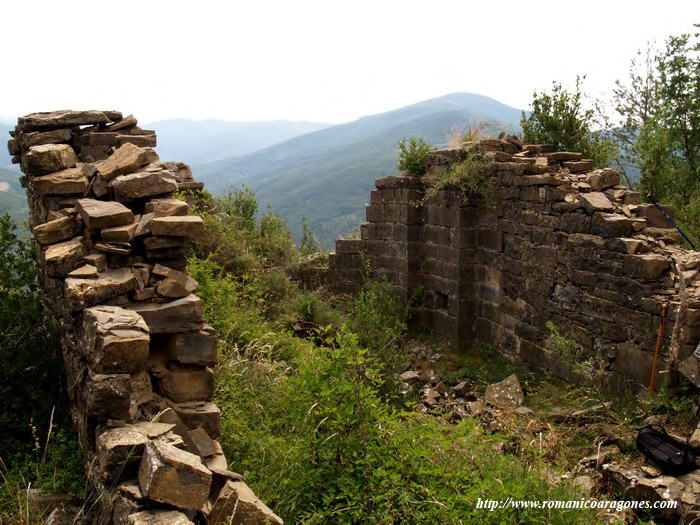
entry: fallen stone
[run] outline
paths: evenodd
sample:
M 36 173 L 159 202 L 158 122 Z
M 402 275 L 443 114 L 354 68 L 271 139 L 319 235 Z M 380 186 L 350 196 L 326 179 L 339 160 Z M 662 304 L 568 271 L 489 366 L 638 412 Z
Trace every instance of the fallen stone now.
M 94 266 L 97 270 L 97 272 L 101 272 L 107 269 L 107 261 L 106 257 L 104 253 L 96 252 L 92 252 L 85 256 L 83 260 L 89 265 Z
M 180 508 L 196 510 L 202 508 L 206 501 L 209 493 L 212 477 L 211 473 L 203 464 L 198 456 L 171 446 L 149 442 L 146 446 L 139 471 L 139 485 L 144 495 L 152 500 L 173 505 Z
M 189 434 L 196 447 L 201 458 L 205 458 L 219 454 L 223 452 L 220 445 L 209 436 L 203 428 L 198 428 L 193 430 L 188 431 Z
M 166 372 L 159 377 L 159 384 L 162 394 L 177 403 L 195 401 L 209 401 L 213 398 L 214 384 L 214 375 L 211 369 L 207 368 L 190 369 L 188 368 L 175 368 Z
M 588 174 L 587 179 L 593 191 L 600 191 L 617 186 L 620 182 L 620 174 L 616 171 L 609 168 L 597 170 Z
M 137 221 L 130 224 L 110 227 L 101 229 L 101 236 L 103 241 L 108 242 L 115 242 L 128 243 L 134 238 L 138 225 Z
M 118 176 L 111 181 L 110 185 L 114 191 L 115 200 L 122 202 L 126 202 L 155 195 L 159 195 L 172 192 L 177 190 L 177 184 L 173 179 L 168 176 L 168 172 L 140 172 Z
M 48 246 L 43 253 L 43 259 L 47 275 L 53 276 L 62 276 L 67 274 L 82 262 L 83 258 L 86 254 L 82 241 L 82 237 L 77 237 L 73 239 Z
M 153 273 L 158 275 L 165 276 L 165 279 L 160 280 L 156 283 L 155 288 L 158 295 L 166 297 L 177 298 L 184 297 L 190 294 L 196 290 L 198 286 L 198 282 L 186 274 L 182 272 L 168 268 L 162 265 L 158 264 L 154 267 Z
M 88 177 L 91 172 L 89 165 L 78 165 L 75 167 L 66 169 L 45 175 L 31 178 L 30 182 L 32 190 L 37 193 L 43 195 L 65 195 L 76 194 L 83 195 L 87 192 L 89 185 Z
M 133 477 L 136 475 L 143 451 L 146 444 L 149 440 L 147 436 L 128 426 L 107 429 L 98 435 L 96 441 L 96 452 L 100 476 L 103 481 L 111 480 L 112 482 Z
M 111 201 L 103 201 L 92 199 L 80 199 L 76 201 L 76 207 L 88 229 L 94 230 L 117 226 L 125 225 L 133 223 L 135 218 L 133 213 L 126 207 L 123 204 Z
M 75 505 L 69 504 L 61 504 L 50 513 L 44 522 L 44 525 L 87 525 L 87 519 L 84 518 L 82 509 Z
M 88 358 L 93 370 L 103 373 L 132 373 L 145 368 L 148 363 L 150 339 L 147 326 L 141 317 L 136 312 L 115 306 L 98 306 L 84 310 L 82 346 L 83 354 Z
M 66 144 L 46 144 L 44 145 L 32 146 L 23 157 L 22 162 L 23 171 L 29 175 L 43 175 L 62 170 L 76 166 L 78 159 L 72 147 Z
M 96 279 L 81 279 L 69 278 L 65 280 L 66 296 L 71 307 L 75 310 L 98 304 L 114 297 L 129 293 L 135 289 L 135 281 L 132 270 L 125 268 L 119 268 L 101 272 Z
M 189 332 L 173 334 L 168 341 L 167 349 L 170 358 L 183 364 L 203 366 L 211 366 L 215 365 L 217 361 L 216 336 L 210 331 L 201 330 L 196 332 Z
M 61 110 L 57 111 L 33 113 L 19 118 L 18 121 L 19 127 L 24 131 L 30 131 L 57 128 L 101 124 L 105 124 L 113 120 L 120 120 L 121 116 L 118 112 L 110 112 L 112 117 L 119 115 L 119 118 L 112 118 L 105 112 L 92 110 L 84 111 Z
M 168 403 L 187 428 L 192 429 L 201 427 L 214 439 L 218 438 L 220 434 L 220 410 L 215 404 L 210 402 L 198 404 L 174 403 Z
M 591 192 L 589 193 L 584 193 L 580 194 L 584 206 L 589 213 L 613 211 L 613 204 L 603 192 Z
M 51 244 L 72 238 L 79 232 L 80 228 L 75 216 L 67 216 L 58 218 L 34 227 L 32 231 L 35 239 L 39 244 L 46 245 Z
M 188 519 L 186 515 L 181 512 L 172 510 L 145 510 L 129 515 L 128 520 L 128 525 L 182 525 L 193 524 L 193 522 Z
M 26 489 L 26 509 L 30 518 L 38 519 L 52 512 L 53 510 L 63 506 L 70 506 L 74 498 L 68 494 L 53 494 L 39 489 L 31 488 Z
M 85 264 L 70 272 L 69 272 L 68 276 L 72 278 L 82 278 L 80 279 L 89 278 L 97 278 L 98 274 L 97 268 L 89 264 Z
M 171 333 L 197 331 L 203 327 L 202 314 L 202 307 L 201 300 L 193 294 L 187 297 L 163 304 L 144 304 L 132 305 L 130 308 L 139 313 L 144 319 L 151 333 Z
M 589 494 L 592 492 L 595 486 L 595 483 L 592 477 L 584 475 L 575 477 L 572 481 L 572 484 L 580 488 L 584 493 Z
M 117 122 L 105 126 L 105 131 L 114 131 L 121 130 L 125 128 L 129 128 L 137 126 L 138 122 L 136 118 L 132 115 L 127 115 L 129 116 L 125 117 Z
M 484 397 L 485 402 L 490 405 L 503 408 L 512 407 L 516 407 L 520 405 L 524 402 L 524 395 L 519 381 L 516 375 L 514 374 L 498 383 L 487 385 Z
M 203 222 L 201 218 L 197 216 L 170 216 L 166 217 L 154 217 L 151 223 L 151 230 L 153 235 L 165 236 L 196 237 L 200 236 L 204 232 Z
M 178 216 L 186 216 L 189 208 L 189 205 L 185 202 L 176 198 L 164 198 L 160 199 L 153 199 L 145 204 L 144 213 L 153 213 L 155 217 Z
M 243 481 L 228 481 L 221 490 L 213 504 L 209 519 L 209 525 L 223 525 L 229 523 L 238 523 L 248 525 L 283 525 L 283 520 L 257 498 L 250 488 Z
M 409 370 L 410 371 L 403 372 L 399 377 L 400 380 L 410 384 L 410 383 L 419 381 L 420 379 L 420 375 L 417 371 Z
M 109 181 L 118 176 L 124 174 L 131 173 L 148 164 L 158 161 L 158 156 L 151 148 L 141 148 L 132 144 L 127 143 L 118 148 L 106 159 L 95 163 L 95 167 L 99 173 L 105 180 Z
M 679 363 L 678 368 L 679 373 L 691 383 L 698 388 L 700 388 L 700 360 L 693 355 L 691 355 L 687 358 Z

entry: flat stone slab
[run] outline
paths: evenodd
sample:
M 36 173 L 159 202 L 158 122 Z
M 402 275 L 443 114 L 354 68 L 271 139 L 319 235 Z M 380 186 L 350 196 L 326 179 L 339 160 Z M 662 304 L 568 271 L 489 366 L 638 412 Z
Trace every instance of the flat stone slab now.
M 603 192 L 591 192 L 589 193 L 581 193 L 580 196 L 585 208 L 590 212 L 605 212 L 613 210 L 613 204 Z
M 121 175 L 112 180 L 110 184 L 114 191 L 115 200 L 125 202 L 151 196 L 169 193 L 177 190 L 177 183 L 167 171 L 159 172 L 139 172 L 125 175 Z
M 120 175 L 133 172 L 146 165 L 158 160 L 157 154 L 151 148 L 142 148 L 128 143 L 121 146 L 107 158 L 94 164 L 97 171 L 103 179 L 108 181 Z
M 185 202 L 176 198 L 161 198 L 159 199 L 153 199 L 145 204 L 144 213 L 153 213 L 155 217 L 176 216 L 185 216 L 190 206 Z
M 129 224 L 133 223 L 135 219 L 133 212 L 120 203 L 111 201 L 104 201 L 93 199 L 80 199 L 76 201 L 76 207 L 88 229 L 93 230 Z
M 201 218 L 197 216 L 169 216 L 165 217 L 154 217 L 151 223 L 151 231 L 153 235 L 160 236 L 188 237 L 192 238 L 197 237 L 203 234 L 204 230 L 203 222 Z
M 182 450 L 170 445 L 153 442 L 149 442 L 146 446 L 141 462 L 139 473 L 139 485 L 144 495 L 149 499 L 181 508 L 196 510 L 201 509 L 208 499 L 213 474 L 204 465 L 199 456 Z
M 32 231 L 35 239 L 39 244 L 46 245 L 62 241 L 74 237 L 79 231 L 79 226 L 75 216 L 67 216 L 55 219 L 34 227 Z
M 139 313 L 143 318 L 148 326 L 151 333 L 172 333 L 198 331 L 203 327 L 203 322 L 202 317 L 203 313 L 201 300 L 194 294 L 168 303 L 158 304 L 133 304 L 129 308 Z
M 92 110 L 85 111 L 63 110 L 57 111 L 32 113 L 19 118 L 18 121 L 20 127 L 25 131 L 43 130 L 53 128 L 69 127 L 86 125 L 105 124 L 113 120 L 121 120 L 121 113 L 113 111 L 108 112 Z
M 51 276 L 61 276 L 67 274 L 82 262 L 83 258 L 86 254 L 82 241 L 82 237 L 77 237 L 73 239 L 48 246 L 43 253 L 43 258 L 47 274 Z
M 32 190 L 37 193 L 43 195 L 84 195 L 87 191 L 89 184 L 88 176 L 93 170 L 87 165 L 79 164 L 74 167 L 37 177 L 32 178 L 30 182 Z
M 516 407 L 522 405 L 524 399 L 524 395 L 519 381 L 516 375 L 513 374 L 500 382 L 486 386 L 484 399 L 486 403 L 490 404 L 497 407 Z
M 78 159 L 72 147 L 66 144 L 46 144 L 31 147 L 28 152 L 23 155 L 22 165 L 23 171 L 29 175 L 44 175 L 53 172 L 62 170 L 76 166 Z
M 107 270 L 99 274 L 97 278 L 92 279 L 74 278 L 69 278 L 65 280 L 66 295 L 70 305 L 74 309 L 79 309 L 98 304 L 102 302 L 117 296 L 126 294 L 134 290 L 136 286 L 135 278 L 131 269 L 127 268 L 113 269 Z

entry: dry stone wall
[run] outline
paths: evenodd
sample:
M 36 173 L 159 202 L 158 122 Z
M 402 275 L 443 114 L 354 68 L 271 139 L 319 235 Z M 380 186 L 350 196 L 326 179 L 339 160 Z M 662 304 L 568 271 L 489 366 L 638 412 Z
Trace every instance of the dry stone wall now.
M 691 355 L 700 338 L 700 256 L 683 248 L 682 239 L 655 206 L 642 203 L 639 193 L 621 186 L 619 173 L 611 169 L 594 169 L 591 161 L 574 152 L 556 152 L 548 145 L 524 145 L 512 136 L 466 144 L 464 149 L 436 151 L 429 155 L 429 176 L 445 172 L 455 163 L 465 160 L 468 149 L 478 149 L 488 163 L 494 186 L 490 200 L 448 187 L 426 199 L 424 179 L 403 174 L 379 179 L 366 207 L 367 221 L 361 225 L 361 239 L 338 239 L 335 252 L 331 254 L 327 278 L 334 286 L 349 290 L 359 287 L 367 263 L 376 277 L 383 277 L 407 294 L 418 287 L 423 288 L 423 309 L 419 321 L 437 334 L 466 347 L 478 343 L 490 344 L 506 356 L 545 367 L 572 381 L 572 358 L 552 341 L 548 321 L 577 343 L 576 360 L 595 357 L 617 391 L 649 384 L 662 303 L 668 303 L 670 312 L 657 371 L 657 386 L 666 376 L 669 360 L 678 360 L 680 372 L 699 387 L 698 359 Z
M 201 300 L 195 295 L 198 283 L 187 274 L 185 252 L 191 240 L 203 231 L 202 219 L 188 214 L 188 205 L 172 196 L 176 190 L 202 189 L 186 164 L 160 161 L 155 151 L 156 133 L 138 127 L 136 118 L 113 111 L 58 111 L 28 115 L 19 119 L 8 145 L 14 163 L 20 163 L 31 212 L 30 221 L 43 275 L 48 306 L 59 330 L 74 420 L 82 447 L 89 460 L 88 477 L 101 499 L 102 513 L 114 524 L 230 523 L 283 523 L 250 490 L 239 475 L 231 471 L 218 441 L 220 412 L 212 400 L 214 389 L 213 367 L 217 361 L 216 332 L 203 321 Z

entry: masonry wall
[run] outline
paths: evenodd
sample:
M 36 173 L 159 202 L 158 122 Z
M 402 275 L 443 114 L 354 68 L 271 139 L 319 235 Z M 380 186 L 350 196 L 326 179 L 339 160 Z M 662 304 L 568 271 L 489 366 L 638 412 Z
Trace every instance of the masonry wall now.
M 214 378 L 212 368 L 217 362 L 216 332 L 203 322 L 201 301 L 195 294 L 198 283 L 187 274 L 185 255 L 191 239 L 202 232 L 202 219 L 188 214 L 188 204 L 172 197 L 174 192 L 202 188 L 185 164 L 158 160 L 155 133 L 138 127 L 136 118 L 113 111 L 60 111 L 33 114 L 20 118 L 8 146 L 13 162 L 21 164 L 30 208 L 30 221 L 43 276 L 48 312 L 58 329 L 66 370 L 73 418 L 87 462 L 87 475 L 100 499 L 100 516 L 88 516 L 88 520 L 119 524 L 186 523 L 281 523 L 280 519 L 255 497 L 239 475 L 231 471 L 218 441 L 220 410 L 213 402 Z
M 359 287 L 362 266 L 369 264 L 376 276 L 385 278 L 406 293 L 420 286 L 424 291 L 420 322 L 437 334 L 465 348 L 479 343 L 488 344 L 510 358 L 529 362 L 573 380 L 571 362 L 552 342 L 548 321 L 578 344 L 576 360 L 597 357 L 617 391 L 648 385 L 662 303 L 670 303 L 669 318 L 658 367 L 657 385 L 666 377 L 672 347 L 677 348 L 681 374 L 700 387 L 697 359 L 691 355 L 700 338 L 700 297 L 697 280 L 700 257 L 681 246 L 681 238 L 654 206 L 641 203 L 640 194 L 619 185 L 619 174 L 611 169 L 592 170 L 592 163 L 578 153 L 554 152 L 545 145 L 523 146 L 513 137 L 467 145 L 479 148 L 487 160 L 494 187 L 492 198 L 486 199 L 449 188 L 426 200 L 423 179 L 410 176 L 393 176 L 376 180 L 359 240 L 338 240 L 329 265 L 329 282 L 350 289 Z M 434 152 L 429 158 L 430 174 L 442 172 L 466 157 L 465 149 Z M 686 287 L 684 306 L 672 346 L 672 338 L 680 306 L 682 285 Z

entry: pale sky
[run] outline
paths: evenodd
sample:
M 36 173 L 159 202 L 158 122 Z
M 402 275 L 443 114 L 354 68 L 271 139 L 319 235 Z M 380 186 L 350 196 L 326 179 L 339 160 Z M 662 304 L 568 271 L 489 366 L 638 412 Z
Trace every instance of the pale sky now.
M 0 103 L 0 115 L 8 116 L 55 109 L 116 109 L 136 115 L 143 122 L 167 118 L 216 118 L 230 120 L 301 120 L 343 122 L 457 91 L 484 94 L 518 108 L 527 108 L 533 90 L 547 88 L 554 79 L 570 84 L 577 74 L 588 74 L 587 90 L 597 96 L 607 93 L 616 78 L 624 77 L 630 59 L 651 37 L 661 41 L 671 34 L 693 31 L 692 23 L 700 22 L 700 4 L 697 0 L 633 1 L 514 1 L 312 0 L 185 1 L 171 0 L 66 1 L 26 0 L 2 2 L 0 38 L 4 61 Z

